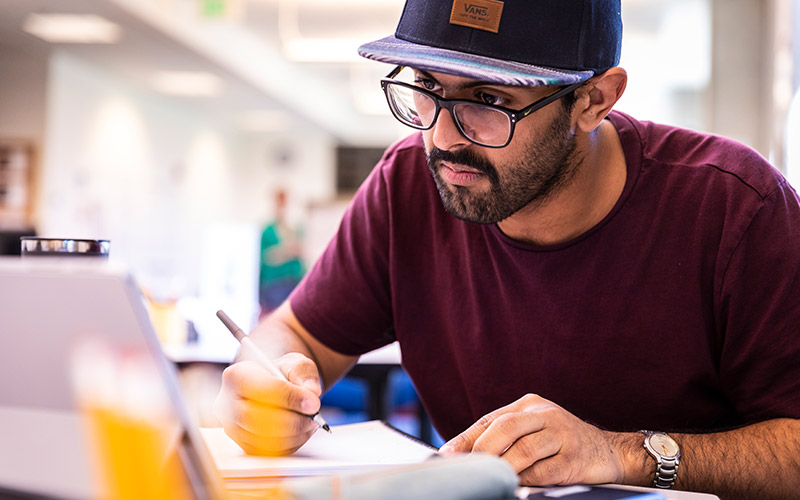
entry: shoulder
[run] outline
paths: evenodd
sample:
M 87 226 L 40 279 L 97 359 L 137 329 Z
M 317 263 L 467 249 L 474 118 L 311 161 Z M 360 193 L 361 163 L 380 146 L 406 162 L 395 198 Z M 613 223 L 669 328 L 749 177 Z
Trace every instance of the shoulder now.
M 379 161 L 359 191 L 365 191 L 373 193 L 381 192 L 381 197 L 386 197 L 390 199 L 407 201 L 413 199 L 419 202 L 421 192 L 431 192 L 424 198 L 430 198 L 430 194 L 436 194 L 435 184 L 428 169 L 423 141 L 420 133 L 416 133 L 394 143 L 387 148 Z
M 369 175 L 356 192 L 348 211 L 352 213 L 361 212 L 363 218 L 374 220 L 382 219 L 383 223 L 394 227 L 403 221 L 426 216 L 438 208 L 438 192 L 428 168 L 421 134 L 417 133 L 396 142 L 388 147 Z
M 464 223 L 448 213 L 442 204 L 437 186 L 429 169 L 421 133 L 416 133 L 389 146 L 367 179 L 357 191 L 350 211 L 363 211 L 363 218 L 368 218 L 382 226 L 381 230 L 403 235 L 424 233 L 426 227 L 450 227 Z
M 759 198 L 764 199 L 786 184 L 782 174 L 775 168 L 759 153 L 750 147 L 731 139 L 717 135 L 690 130 L 678 127 L 637 120 L 623 113 L 614 111 L 609 117 L 619 133 L 628 157 L 631 150 L 636 148 L 643 168 L 669 168 L 671 174 L 697 180 L 704 179 L 708 182 L 721 182 L 754 192 Z
M 421 134 L 416 133 L 390 145 L 383 154 L 380 161 L 377 166 L 376 170 L 380 170 L 384 175 L 392 172 L 400 168 L 405 168 L 409 165 L 423 165 L 426 163 L 425 152 Z

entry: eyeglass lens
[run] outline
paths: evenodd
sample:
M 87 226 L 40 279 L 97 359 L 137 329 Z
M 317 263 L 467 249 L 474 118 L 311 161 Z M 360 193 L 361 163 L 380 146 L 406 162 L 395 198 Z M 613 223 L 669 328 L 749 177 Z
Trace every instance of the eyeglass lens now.
M 500 111 L 478 103 L 455 103 L 452 108 L 452 113 L 459 128 L 466 138 L 476 143 L 491 146 L 503 145 L 507 142 L 510 131 L 510 119 L 508 115 Z M 396 116 L 401 122 L 416 128 L 426 129 L 430 127 L 436 118 L 437 106 L 436 101 L 430 96 L 426 94 L 405 86 L 389 84 L 387 88 L 390 104 Z

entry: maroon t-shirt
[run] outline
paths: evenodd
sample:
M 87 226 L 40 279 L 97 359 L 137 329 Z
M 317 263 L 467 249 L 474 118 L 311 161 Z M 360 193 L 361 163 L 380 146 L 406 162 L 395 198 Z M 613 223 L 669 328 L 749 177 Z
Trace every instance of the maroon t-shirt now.
M 724 138 L 643 122 L 614 111 L 609 118 L 620 134 L 629 173 L 624 190 L 611 212 L 592 229 L 567 243 L 537 248 L 508 238 L 495 226 L 463 222 L 445 212 L 425 161 L 419 133 L 392 146 L 357 193 L 334 240 L 289 300 L 300 322 L 320 341 L 339 352 L 355 356 L 398 339 L 406 368 L 438 430 L 445 439 L 454 436 L 485 414 L 532 392 L 541 395 L 589 422 L 611 430 L 701 431 L 726 428 L 775 417 L 800 417 L 800 208 L 795 192 L 772 166 L 751 149 Z

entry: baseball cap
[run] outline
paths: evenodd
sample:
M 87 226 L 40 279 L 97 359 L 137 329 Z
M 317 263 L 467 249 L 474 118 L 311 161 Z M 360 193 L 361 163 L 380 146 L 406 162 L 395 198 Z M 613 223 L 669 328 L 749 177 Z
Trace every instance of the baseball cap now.
M 620 55 L 622 28 L 620 0 L 407 0 L 394 35 L 362 45 L 358 50 L 359 55 L 372 60 L 510 85 L 540 86 L 549 85 L 567 85 L 583 81 L 618 64 Z

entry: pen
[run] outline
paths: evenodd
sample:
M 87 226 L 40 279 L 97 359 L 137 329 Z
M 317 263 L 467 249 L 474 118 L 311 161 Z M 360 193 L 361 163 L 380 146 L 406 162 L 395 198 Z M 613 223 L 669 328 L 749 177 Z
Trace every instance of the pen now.
M 216 314 L 217 316 L 242 346 L 246 346 L 259 363 L 268 371 L 277 377 L 288 382 L 286 377 L 274 364 L 252 341 L 222 310 L 218 310 Z M 321 427 L 331 434 L 331 429 L 319 412 L 314 415 L 308 415 Z

